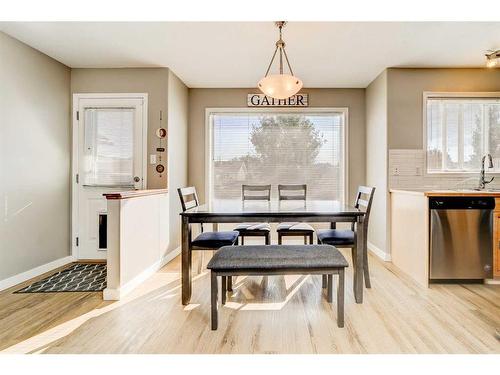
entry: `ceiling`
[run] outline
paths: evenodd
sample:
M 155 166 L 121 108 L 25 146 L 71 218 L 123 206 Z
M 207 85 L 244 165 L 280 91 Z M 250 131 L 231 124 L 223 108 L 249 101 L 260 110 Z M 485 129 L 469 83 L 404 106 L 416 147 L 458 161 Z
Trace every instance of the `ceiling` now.
M 274 43 L 278 39 L 277 30 L 272 22 L 127 22 L 1 22 L 0 30 L 39 50 L 70 67 L 169 67 L 190 87 L 253 87 L 264 74 L 274 49 Z M 291 22 L 284 28 L 284 39 L 294 73 L 303 80 L 305 87 L 365 87 L 386 67 L 484 67 L 484 54 L 487 50 L 500 48 L 500 23 L 460 22 Z

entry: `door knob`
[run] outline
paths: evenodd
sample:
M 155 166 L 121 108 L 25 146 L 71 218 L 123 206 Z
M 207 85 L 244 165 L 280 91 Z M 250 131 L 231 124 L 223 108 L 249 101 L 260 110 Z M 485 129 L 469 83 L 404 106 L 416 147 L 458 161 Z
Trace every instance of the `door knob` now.
M 136 176 L 135 175 L 134 180 L 136 183 L 139 182 L 140 182 L 140 177 Z

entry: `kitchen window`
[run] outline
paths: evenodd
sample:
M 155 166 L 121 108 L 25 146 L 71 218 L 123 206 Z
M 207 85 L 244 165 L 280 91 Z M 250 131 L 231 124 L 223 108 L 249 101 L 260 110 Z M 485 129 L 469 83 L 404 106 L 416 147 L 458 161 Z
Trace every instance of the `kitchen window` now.
M 241 185 L 246 184 L 273 184 L 272 195 L 276 198 L 278 184 L 308 184 L 307 199 L 344 201 L 346 181 L 346 127 L 347 109 L 335 109 L 307 111 L 279 110 L 268 111 L 260 109 L 256 111 L 243 110 L 237 111 L 233 110 L 221 111 L 207 110 L 210 140 L 207 170 L 209 199 L 239 199 L 241 195 Z
M 489 152 L 493 157 L 494 169 L 489 172 L 500 172 L 500 97 L 491 97 L 439 96 L 427 95 L 425 97 L 426 141 L 427 173 L 461 173 L 478 172 L 481 167 L 481 158 Z

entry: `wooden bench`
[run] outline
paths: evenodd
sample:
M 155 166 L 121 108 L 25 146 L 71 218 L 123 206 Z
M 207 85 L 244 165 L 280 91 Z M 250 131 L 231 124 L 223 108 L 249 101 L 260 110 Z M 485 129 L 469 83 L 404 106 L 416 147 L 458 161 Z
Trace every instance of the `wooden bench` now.
M 249 246 L 227 246 L 220 248 L 210 261 L 207 267 L 211 270 L 211 324 L 212 330 L 216 330 L 218 326 L 218 286 L 217 277 L 222 276 L 222 304 L 225 305 L 227 290 L 227 277 L 246 275 L 260 276 L 264 275 L 315 274 L 327 275 L 327 300 L 330 304 L 333 299 L 333 274 L 337 274 L 339 278 L 337 293 L 337 326 L 344 327 L 344 270 L 348 265 L 346 259 L 334 246 L 328 245 L 251 245 Z

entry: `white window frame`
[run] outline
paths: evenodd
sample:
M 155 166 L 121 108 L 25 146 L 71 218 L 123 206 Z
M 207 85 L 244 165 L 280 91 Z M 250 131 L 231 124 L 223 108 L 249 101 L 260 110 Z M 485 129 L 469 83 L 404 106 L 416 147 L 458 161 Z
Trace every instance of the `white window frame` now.
M 226 108 L 216 108 L 206 108 L 205 113 L 205 202 L 208 203 L 212 201 L 213 193 L 210 183 L 213 174 L 211 161 L 212 157 L 213 136 L 211 115 L 222 114 L 229 114 L 233 113 L 237 115 L 246 114 L 271 113 L 303 113 L 308 115 L 330 113 L 342 113 L 344 117 L 343 169 L 344 191 L 343 197 L 344 203 L 348 202 L 349 192 L 349 168 L 348 158 L 349 152 L 349 115 L 347 107 L 318 107 L 296 108 L 281 107 L 275 108 L 250 108 L 244 107 Z
M 500 92 L 434 92 L 424 91 L 422 104 L 423 110 L 423 137 L 424 163 L 424 175 L 433 176 L 442 176 L 467 177 L 473 175 L 477 175 L 478 171 L 455 171 L 451 170 L 445 171 L 429 171 L 427 161 L 427 99 L 440 99 L 438 98 L 446 99 L 454 98 L 461 99 L 468 99 L 466 98 L 474 99 L 483 98 L 488 99 L 493 98 L 500 99 Z M 486 173 L 493 176 L 500 175 L 498 172 L 488 172 L 486 169 Z M 447 135 L 443 135 L 444 138 Z

